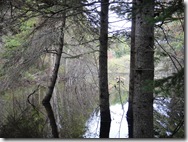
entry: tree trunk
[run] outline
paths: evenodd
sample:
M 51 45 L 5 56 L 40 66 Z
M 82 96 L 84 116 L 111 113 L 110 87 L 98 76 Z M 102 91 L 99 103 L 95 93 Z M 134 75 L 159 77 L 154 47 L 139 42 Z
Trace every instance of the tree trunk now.
M 59 48 L 57 50 L 56 56 L 55 63 L 52 75 L 50 84 L 48 88 L 48 91 L 42 102 L 43 104 L 48 103 L 50 102 L 53 92 L 56 82 L 58 74 L 60 63 L 63 49 L 64 43 L 64 29 L 66 20 L 66 16 L 64 12 L 63 15 L 63 19 L 61 27 L 61 31 L 60 40 Z
M 132 10 L 132 19 L 131 36 L 131 45 L 130 62 L 130 67 L 129 84 L 129 98 L 128 100 L 129 104 L 127 114 L 128 130 L 128 132 L 129 138 L 133 138 L 133 111 L 132 104 L 134 92 L 134 76 L 135 72 L 134 74 L 135 64 L 135 11 L 134 13 L 135 7 L 134 9 L 135 5 L 135 0 L 133 0 L 132 3 L 133 3 Z
M 108 14 L 109 0 L 102 0 L 101 3 L 100 23 L 101 24 L 100 29 L 100 46 L 99 65 L 99 79 L 100 101 L 100 113 L 101 117 L 100 126 L 100 138 L 109 138 L 109 134 L 110 130 L 111 119 L 109 105 L 109 101 L 108 82 L 108 75 L 107 68 L 108 70 L 107 59 L 108 40 Z
M 154 13 L 154 0 L 136 0 L 136 18 L 135 39 L 135 76 L 133 102 L 133 134 L 134 138 L 152 138 L 153 136 L 153 90 L 154 70 L 154 47 L 153 49 L 154 43 L 154 24 L 152 20 Z
M 64 45 L 64 31 L 66 20 L 66 14 L 64 11 L 63 16 L 63 18 L 61 28 L 61 33 L 59 41 L 60 42 L 59 44 L 59 48 L 57 50 L 56 54 L 55 63 L 52 74 L 50 85 L 48 87 L 48 91 L 42 102 L 44 107 L 45 107 L 46 111 L 48 115 L 49 121 L 50 119 L 50 124 L 52 129 L 52 133 L 54 138 L 58 138 L 59 136 L 58 137 L 58 132 L 56 123 L 54 115 L 50 102 L 55 86 L 57 80 L 58 74 L 61 58 Z M 53 58 L 52 59 L 53 61 Z

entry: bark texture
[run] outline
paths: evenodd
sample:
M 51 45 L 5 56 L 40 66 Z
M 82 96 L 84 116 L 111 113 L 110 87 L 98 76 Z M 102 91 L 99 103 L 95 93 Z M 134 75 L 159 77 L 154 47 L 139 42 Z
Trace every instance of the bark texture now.
M 101 3 L 101 11 L 100 16 L 101 20 L 100 21 L 101 25 L 100 30 L 100 46 L 99 65 L 99 83 L 100 89 L 99 87 L 100 93 L 100 97 L 99 95 L 100 101 L 100 112 L 101 116 L 100 127 L 100 138 L 109 138 L 109 134 L 110 130 L 111 119 L 109 105 L 109 101 L 108 82 L 108 77 L 107 66 L 108 68 L 107 62 L 107 58 L 108 40 L 108 14 L 109 0 L 102 0 Z
M 132 10 L 132 19 L 131 36 L 131 45 L 130 62 L 130 67 L 129 84 L 129 96 L 128 100 L 129 104 L 127 114 L 128 130 L 128 132 L 129 138 L 133 138 L 133 109 L 132 105 L 133 103 L 134 87 L 134 76 L 135 72 L 134 74 L 135 64 L 135 0 L 133 0 L 132 3 L 133 3 Z
M 135 39 L 135 72 L 134 85 L 133 106 L 133 137 L 136 138 L 152 138 L 153 136 L 153 90 L 154 70 L 154 48 L 153 50 L 154 42 L 154 25 L 152 21 L 152 18 L 154 14 L 154 0 L 136 0 L 136 18 Z

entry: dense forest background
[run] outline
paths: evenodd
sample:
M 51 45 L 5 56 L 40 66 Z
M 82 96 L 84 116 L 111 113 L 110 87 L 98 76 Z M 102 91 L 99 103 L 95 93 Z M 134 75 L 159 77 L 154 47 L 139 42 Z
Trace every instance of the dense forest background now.
M 0 0 L 0 109 L 0 138 L 108 138 L 111 130 L 118 126 L 112 127 L 113 117 L 119 110 L 112 111 L 112 106 L 119 105 L 122 111 L 118 133 L 120 133 L 120 127 L 128 127 L 128 125 L 120 124 L 124 120 L 128 120 L 129 127 L 129 133 L 121 137 L 126 138 L 144 137 L 163 138 L 185 138 L 184 107 L 185 109 L 184 82 L 184 53 L 185 55 L 184 34 L 185 27 L 184 20 L 184 4 L 182 0 L 109 0 L 20 0 Z M 101 120 L 98 124 L 95 132 L 90 132 L 90 126 L 89 125 L 91 118 Z M 151 134 L 145 133 L 145 130 L 151 132 Z M 141 92 L 148 95 L 139 94 Z M 115 137 L 120 138 L 120 134 Z M 142 130 L 144 135 L 141 134 Z

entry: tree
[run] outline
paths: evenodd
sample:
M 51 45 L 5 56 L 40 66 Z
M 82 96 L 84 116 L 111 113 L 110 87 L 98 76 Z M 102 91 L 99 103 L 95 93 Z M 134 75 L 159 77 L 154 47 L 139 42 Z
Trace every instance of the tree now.
M 155 80 L 155 89 L 156 95 L 160 95 L 155 97 L 155 103 L 157 104 L 165 110 L 165 113 L 158 112 L 156 111 L 154 116 L 156 120 L 154 124 L 155 128 L 155 133 L 156 137 L 167 138 L 171 137 L 176 138 L 182 138 L 185 136 L 184 131 L 184 68 L 180 70 L 180 71 L 169 76 L 168 77 Z M 165 124 L 166 125 L 161 125 L 161 124 Z M 156 124 L 159 123 L 158 125 Z
M 54 68 L 50 84 L 48 88 L 48 91 L 44 99 L 43 100 L 43 104 L 48 103 L 49 103 L 52 96 L 53 92 L 56 82 L 58 74 L 60 63 L 63 50 L 64 44 L 64 34 L 65 30 L 64 32 L 66 21 L 66 14 L 65 10 L 64 10 L 62 18 L 61 29 L 60 28 L 61 32 L 60 38 L 59 40 L 60 42 L 58 46 L 59 46 L 59 47 L 56 52 L 56 59 Z
M 166 138 L 166 137 L 181 138 L 185 137 L 184 130 L 184 71 L 184 5 L 182 0 L 172 0 L 168 1 L 156 2 L 155 15 L 154 19 L 156 23 L 155 28 L 155 60 L 155 101 L 155 105 L 157 104 L 160 109 L 163 110 L 163 113 L 157 109 L 155 109 L 154 114 L 154 125 L 155 137 Z
M 109 134 L 110 130 L 111 119 L 109 105 L 109 100 L 108 83 L 108 79 L 107 66 L 108 68 L 107 62 L 107 58 L 108 40 L 108 14 L 109 0 L 102 0 L 101 3 L 100 22 L 100 41 L 99 66 L 99 79 L 100 105 L 100 113 L 101 117 L 100 130 L 100 138 L 109 138 Z
M 70 32 L 70 28 L 73 31 L 70 27 L 74 27 L 76 23 L 72 20 L 74 19 L 75 21 L 84 17 L 82 17 L 78 14 L 73 15 L 73 12 L 82 12 L 76 10 L 82 6 L 76 7 L 79 5 L 73 6 L 71 2 L 65 5 L 63 0 L 57 7 L 51 5 L 51 6 L 41 2 L 42 3 L 34 1 L 19 1 L 23 3 L 23 7 L 14 7 L 14 9 L 18 9 L 23 15 L 23 17 L 17 16 L 18 20 L 23 19 L 22 23 L 25 19 L 23 18 L 26 17 L 29 19 L 36 16 L 40 22 L 35 23 L 34 30 L 28 32 L 33 35 L 31 39 L 27 38 L 31 41 L 27 47 L 29 49 L 33 49 L 31 45 L 32 43 L 36 43 L 34 48 L 39 49 L 26 55 L 31 55 L 29 59 L 22 56 L 18 56 L 23 59 L 21 60 L 27 61 L 31 63 L 30 61 L 36 60 L 36 54 L 38 58 L 45 54 L 43 53 L 52 54 L 56 56 L 56 61 L 52 75 L 47 74 L 52 77 L 51 78 L 49 87 L 46 90 L 47 93 L 43 101 L 45 108 L 50 120 L 52 128 L 52 132 L 54 137 L 58 137 L 57 128 L 53 114 L 52 110 L 49 103 L 50 102 L 55 85 L 57 85 L 56 80 L 57 80 L 58 72 L 60 64 L 61 56 L 64 45 L 64 33 L 66 32 Z M 68 44 L 79 44 L 74 46 L 76 47 L 81 47 L 78 45 L 85 41 L 85 35 L 79 35 L 77 31 L 81 31 L 80 29 L 75 32 L 74 36 L 76 36 L 74 41 L 75 43 L 71 42 Z M 68 11 L 69 22 L 69 26 L 65 31 L 65 19 L 66 21 L 65 11 Z M 82 23 L 87 20 L 82 18 L 83 22 L 79 22 L 79 25 L 83 24 L 82 26 L 88 29 L 90 29 Z M 37 11 L 37 5 L 44 6 L 46 7 L 43 10 L 42 8 Z M 92 102 L 91 100 L 86 103 L 80 105 L 83 106 Z M 74 57 L 80 57 L 84 55 L 83 53 L 79 55 L 78 54 Z M 27 13 L 25 17 L 24 13 L 29 9 L 30 12 Z M 30 64 L 25 70 L 29 70 L 27 69 L 34 65 Z M 76 102 L 72 99 L 71 99 L 71 104 Z M 84 122 L 87 117 L 88 116 L 84 116 L 83 122 Z M 45 83 L 47 84 L 48 81 L 45 77 Z M 20 52 L 19 55 L 22 53 L 23 56 L 25 52 Z M 42 40 L 46 40 L 45 43 L 44 45 Z M 76 38 L 81 40 L 76 42 Z M 18 44 L 17 49 L 21 49 Z M 29 15 L 28 13 L 32 13 L 34 15 Z M 21 73 L 20 69 L 18 72 L 20 75 Z M 81 119 L 81 117 L 77 117 L 76 119 Z M 17 76 L 18 75 L 12 74 L 12 76 Z M 43 72 L 44 78 L 45 76 L 45 72 Z M 77 93 L 77 97 L 81 100 Z M 73 122 L 73 120 L 69 120 L 69 122 Z M 11 83 L 14 80 L 10 79 Z M 17 65 L 18 69 L 21 67 Z M 40 74 L 38 77 L 40 81 Z M 75 6 L 77 9 L 72 8 Z M 70 34 L 69 37 L 67 35 L 66 37 L 70 38 Z M 24 44 L 26 41 L 24 38 Z M 10 52 L 13 52 L 12 48 Z M 83 123 L 79 123 L 81 126 Z M 63 100 L 65 99 L 68 101 L 65 97 Z M 68 118 L 63 118 L 64 120 Z M 78 109 L 83 110 L 77 107 Z M 66 43 L 68 43 L 67 41 L 66 39 Z M 41 82 L 37 82 L 37 84 L 39 83 Z M 87 99 L 83 100 L 83 102 Z M 58 105 L 55 101 L 56 105 Z M 69 102 L 69 106 L 71 106 L 70 104 Z M 88 108 L 92 106 L 86 107 Z M 82 115 L 80 112 L 80 116 Z M 75 114 L 71 114 L 75 116 Z M 77 132 L 78 134 L 81 132 Z M 77 27 L 78 29 L 78 22 Z M 88 113 L 90 112 L 85 111 Z M 17 32 L 20 33 L 20 31 Z M 71 111 L 68 112 L 71 113 Z M 74 134 L 74 132 L 71 133 Z M 71 135 L 68 136 L 71 137 Z M 88 39 L 88 34 L 87 37 Z M 81 52 L 76 52 L 79 53 Z M 90 92 L 91 94 L 91 89 Z M 68 30 L 69 27 L 69 31 Z
M 154 69 L 154 22 L 151 21 L 154 15 L 154 0 L 147 0 L 139 1 L 141 0 L 136 0 L 136 14 L 135 19 L 136 23 L 135 32 L 135 68 L 134 85 L 133 106 L 133 137 L 136 138 L 152 138 L 153 136 L 153 91 Z

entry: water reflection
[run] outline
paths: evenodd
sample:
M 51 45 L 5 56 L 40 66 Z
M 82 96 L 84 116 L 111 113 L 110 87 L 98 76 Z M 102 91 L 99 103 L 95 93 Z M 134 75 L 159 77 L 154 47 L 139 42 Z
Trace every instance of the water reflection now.
M 111 121 L 110 136 L 108 137 L 113 138 L 128 138 L 128 124 L 127 122 L 126 115 L 128 108 L 128 102 L 122 106 L 121 104 L 118 104 L 110 106 L 111 115 L 112 123 Z M 86 123 L 87 130 L 85 134 L 84 133 L 84 138 L 99 138 L 100 122 L 100 113 L 99 111 L 95 111 L 90 117 L 88 121 Z M 161 102 L 158 100 L 154 102 L 153 106 L 155 111 L 156 111 L 161 114 L 165 116 L 168 110 L 164 108 L 167 108 L 158 102 Z M 169 99 L 165 99 L 166 102 L 168 102 L 171 100 Z
M 50 125 L 52 130 L 52 134 L 54 138 L 58 138 L 59 137 L 58 134 L 59 136 L 56 123 L 53 111 L 50 103 L 44 103 L 43 106 L 45 107 L 48 117 L 50 121 Z
M 121 104 L 117 104 L 110 107 L 111 115 L 112 122 L 111 120 L 110 136 L 108 137 L 113 138 L 128 138 L 128 126 L 126 118 L 126 114 L 128 109 L 128 103 L 127 103 L 122 106 Z M 84 135 L 85 138 L 99 138 L 100 119 L 100 113 L 101 112 L 97 111 L 93 113 L 87 122 L 86 125 L 88 128 L 85 134 Z

